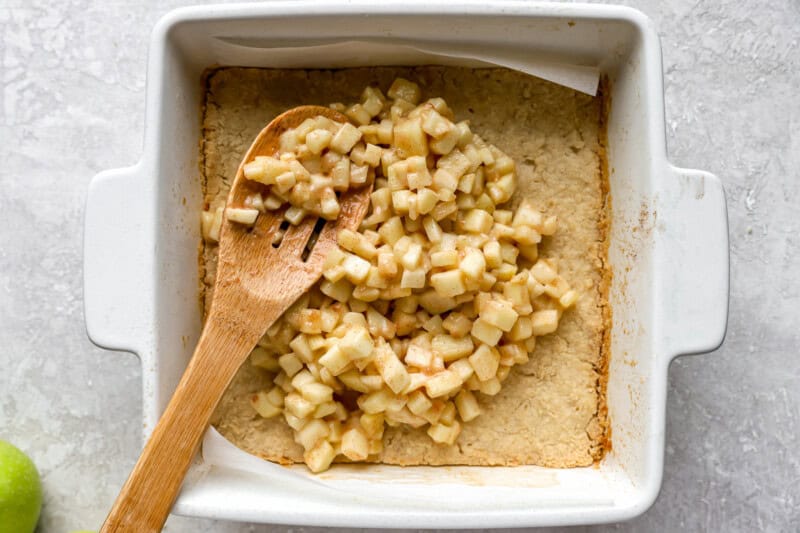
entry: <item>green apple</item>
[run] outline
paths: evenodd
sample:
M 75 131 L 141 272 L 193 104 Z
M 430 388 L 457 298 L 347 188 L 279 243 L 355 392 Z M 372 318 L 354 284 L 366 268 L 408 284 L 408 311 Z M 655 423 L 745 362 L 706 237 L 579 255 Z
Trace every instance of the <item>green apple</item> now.
M 33 532 L 39 517 L 42 501 L 42 489 L 38 473 L 34 464 L 22 451 L 7 442 L 0 440 L 0 533 L 29 533 Z

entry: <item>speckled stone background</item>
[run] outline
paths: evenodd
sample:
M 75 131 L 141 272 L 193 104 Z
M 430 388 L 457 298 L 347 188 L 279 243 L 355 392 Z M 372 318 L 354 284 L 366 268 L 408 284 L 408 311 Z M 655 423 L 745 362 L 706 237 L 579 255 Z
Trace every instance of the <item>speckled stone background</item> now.
M 670 369 L 665 477 L 660 497 L 652 509 L 635 521 L 597 529 L 635 531 L 795 531 L 800 527 L 800 260 L 800 102 L 800 4 L 799 0 L 627 1 L 653 18 L 663 38 L 669 153 L 674 164 L 710 170 L 720 176 L 727 190 L 731 232 L 732 284 L 729 332 L 725 345 L 716 353 L 677 360 Z M 156 20 L 171 8 L 191 2 L 182 0 L 133 2 L 0 0 L 0 405 L 0 438 L 11 440 L 31 455 L 41 470 L 46 498 L 39 530 L 47 533 L 98 527 L 137 456 L 140 445 L 140 369 L 135 356 L 98 350 L 87 340 L 83 324 L 81 273 L 83 211 L 88 182 L 97 171 L 135 163 L 142 148 L 146 52 L 149 33 Z M 211 522 L 172 517 L 166 532 L 211 532 L 282 531 L 286 528 Z

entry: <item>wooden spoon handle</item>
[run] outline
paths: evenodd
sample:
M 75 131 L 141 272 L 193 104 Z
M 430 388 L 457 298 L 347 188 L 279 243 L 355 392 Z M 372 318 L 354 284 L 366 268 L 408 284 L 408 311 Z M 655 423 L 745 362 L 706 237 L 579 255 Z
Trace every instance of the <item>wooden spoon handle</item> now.
M 138 461 L 116 500 L 101 529 L 101 533 L 120 532 L 154 532 L 161 531 L 215 408 L 240 365 L 259 338 L 259 332 L 245 331 L 217 320 L 213 312 L 208 318 L 195 352 L 173 396 L 148 441 Z

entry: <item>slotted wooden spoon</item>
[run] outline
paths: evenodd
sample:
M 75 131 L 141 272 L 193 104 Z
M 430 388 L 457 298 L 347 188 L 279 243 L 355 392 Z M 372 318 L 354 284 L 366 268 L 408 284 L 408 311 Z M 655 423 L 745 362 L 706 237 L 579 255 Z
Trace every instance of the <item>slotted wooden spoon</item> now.
M 160 531 L 167 517 L 214 410 L 233 377 L 263 334 L 286 310 L 320 278 L 325 255 L 335 246 L 338 230 L 345 228 L 356 230 L 368 210 L 370 186 L 341 194 L 341 213 L 337 220 L 326 222 L 305 261 L 303 255 L 316 223 L 315 217 L 308 217 L 297 226 L 290 226 L 278 247 L 273 247 L 272 240 L 282 221 L 282 212 L 260 214 L 253 229 L 224 220 L 219 243 L 219 257 L 212 305 L 193 356 L 174 394 L 104 523 L 100 532 L 133 532 L 140 533 Z M 331 109 L 317 106 L 302 106 L 287 111 L 272 121 L 255 139 L 238 170 L 228 200 L 228 205 L 242 206 L 247 195 L 260 190 L 262 186 L 243 178 L 243 165 L 259 155 L 273 155 L 277 152 L 281 133 L 300 124 L 306 118 L 322 115 L 340 122 L 348 122 L 347 117 Z

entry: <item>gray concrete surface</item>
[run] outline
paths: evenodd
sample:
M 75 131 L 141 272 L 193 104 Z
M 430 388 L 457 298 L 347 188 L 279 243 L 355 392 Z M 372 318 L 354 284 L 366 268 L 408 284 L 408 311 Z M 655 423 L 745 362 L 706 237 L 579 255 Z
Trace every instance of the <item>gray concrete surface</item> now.
M 669 149 L 673 163 L 717 172 L 727 188 L 732 246 L 732 282 L 730 326 L 726 344 L 716 353 L 677 360 L 670 370 L 665 478 L 661 495 L 652 509 L 639 519 L 598 530 L 653 531 L 798 531 L 800 524 L 800 377 L 799 339 L 800 196 L 800 107 L 796 94 L 800 86 L 800 4 L 797 0 L 627 1 L 653 18 L 663 38 Z M 134 356 L 98 350 L 85 337 L 82 310 L 81 264 L 82 220 L 86 189 L 91 176 L 100 170 L 131 164 L 139 158 L 142 144 L 147 34 L 160 15 L 187 0 L 133 2 L 0 0 L 0 322 L 0 438 L 10 439 L 30 453 L 42 471 L 46 499 L 39 529 L 47 533 L 97 527 L 137 456 L 140 442 L 140 369 Z M 212 532 L 281 531 L 285 528 L 219 523 L 172 517 L 167 532 Z

